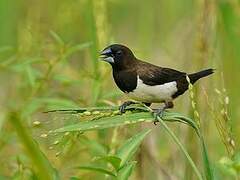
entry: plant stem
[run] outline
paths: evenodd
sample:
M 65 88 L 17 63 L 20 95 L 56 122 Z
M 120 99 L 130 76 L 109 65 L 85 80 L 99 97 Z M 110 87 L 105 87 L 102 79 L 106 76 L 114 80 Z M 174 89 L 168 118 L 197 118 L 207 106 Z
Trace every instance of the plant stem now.
M 196 174 L 196 176 L 199 178 L 197 179 L 203 180 L 203 178 L 201 174 L 197 168 L 195 164 L 190 156 L 179 140 L 177 137 L 171 130 L 167 125 L 162 119 L 158 117 L 158 119 L 161 124 L 167 132 L 173 139 L 175 142 L 179 147 L 187 159 L 193 169 Z

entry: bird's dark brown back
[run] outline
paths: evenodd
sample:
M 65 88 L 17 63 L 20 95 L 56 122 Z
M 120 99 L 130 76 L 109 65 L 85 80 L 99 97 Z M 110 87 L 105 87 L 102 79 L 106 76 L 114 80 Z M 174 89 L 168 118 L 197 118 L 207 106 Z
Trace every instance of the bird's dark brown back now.
M 148 85 L 159 85 L 174 81 L 177 81 L 185 77 L 186 73 L 178 71 L 173 69 L 161 67 L 145 62 L 138 60 L 138 62 L 136 66 L 137 72 L 137 73 L 142 81 L 143 80 L 144 83 Z

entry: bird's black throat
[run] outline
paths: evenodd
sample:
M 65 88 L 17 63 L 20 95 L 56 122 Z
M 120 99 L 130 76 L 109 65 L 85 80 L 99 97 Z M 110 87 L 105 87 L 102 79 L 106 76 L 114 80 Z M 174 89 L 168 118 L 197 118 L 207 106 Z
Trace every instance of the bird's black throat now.
M 132 70 L 124 70 L 114 69 L 113 67 L 113 77 L 116 84 L 119 88 L 119 89 L 125 93 L 132 92 L 135 88 L 136 90 L 137 84 L 137 73 L 134 69 Z

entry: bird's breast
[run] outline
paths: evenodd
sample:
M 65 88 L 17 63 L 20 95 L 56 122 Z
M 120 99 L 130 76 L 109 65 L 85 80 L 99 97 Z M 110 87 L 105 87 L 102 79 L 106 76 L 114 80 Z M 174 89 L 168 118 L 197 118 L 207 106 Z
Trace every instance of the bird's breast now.
M 116 84 L 119 88 L 119 89 L 125 93 L 131 92 L 135 90 L 133 89 L 136 89 L 137 85 L 137 75 L 135 71 L 113 71 L 113 74 L 114 80 Z
M 177 86 L 177 82 L 175 81 L 169 82 L 164 84 L 151 86 L 151 85 L 144 84 L 142 80 L 137 75 L 137 85 L 135 89 L 131 92 L 127 93 L 128 96 L 133 99 L 137 101 L 139 101 L 149 103 L 158 103 L 160 102 L 172 100 L 172 96 L 178 91 Z

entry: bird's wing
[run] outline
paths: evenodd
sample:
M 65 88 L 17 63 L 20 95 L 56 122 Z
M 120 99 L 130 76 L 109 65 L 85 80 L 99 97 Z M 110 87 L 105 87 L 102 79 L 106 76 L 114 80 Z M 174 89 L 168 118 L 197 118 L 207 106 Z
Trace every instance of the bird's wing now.
M 186 73 L 175 70 L 174 69 L 166 68 L 159 67 L 148 63 L 145 63 L 141 65 L 141 68 L 137 68 L 137 73 L 139 77 L 143 82 L 145 84 L 153 86 L 155 85 L 159 85 L 170 82 L 175 81 L 177 81 L 182 78 L 185 77 Z

